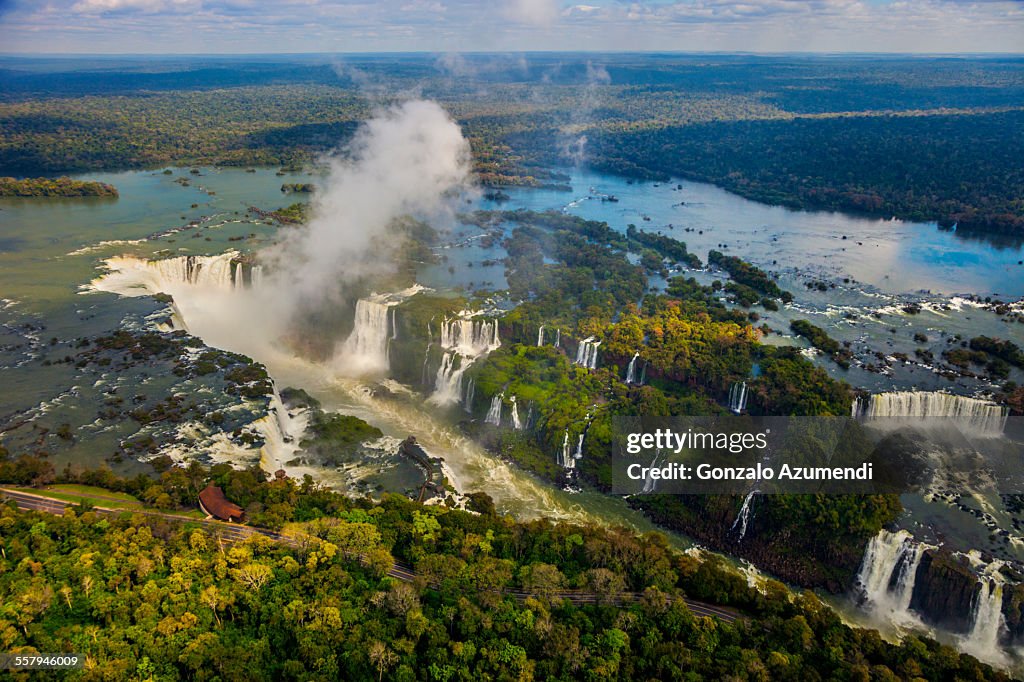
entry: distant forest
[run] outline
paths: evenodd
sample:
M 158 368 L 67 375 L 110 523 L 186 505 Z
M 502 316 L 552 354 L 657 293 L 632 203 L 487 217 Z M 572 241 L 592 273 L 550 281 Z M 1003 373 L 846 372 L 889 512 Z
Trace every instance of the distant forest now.
M 282 63 L 236 59 L 88 60 L 0 59 L 0 174 L 20 176 L 193 164 L 290 166 L 305 163 L 345 141 L 373 108 L 411 92 L 440 101 L 459 120 L 472 145 L 477 173 L 484 185 L 560 186 L 559 166 L 578 163 L 641 178 L 676 176 L 711 182 L 753 199 L 792 207 L 846 210 L 1020 236 L 1024 227 L 1024 59 L 760 57 L 657 55 L 590 55 L 466 56 L 454 61 L 420 55 L 297 59 Z

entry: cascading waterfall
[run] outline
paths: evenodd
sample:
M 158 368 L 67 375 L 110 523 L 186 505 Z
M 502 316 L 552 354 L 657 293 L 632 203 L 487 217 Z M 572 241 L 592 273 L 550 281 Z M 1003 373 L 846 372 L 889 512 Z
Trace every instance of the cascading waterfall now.
M 742 541 L 745 536 L 752 513 L 752 502 L 753 498 L 759 491 L 755 489 L 750 491 L 744 499 L 739 513 L 730 530 L 736 530 L 739 525 L 739 535 L 736 542 Z
M 745 411 L 747 403 L 747 385 L 745 381 L 733 383 L 730 389 L 729 396 L 729 410 L 738 415 Z
M 258 286 L 263 271 L 260 265 L 241 260 L 238 251 L 229 251 L 218 255 L 206 256 L 193 255 L 162 259 L 150 260 L 128 256 L 113 257 L 104 261 L 109 273 L 93 283 L 97 288 L 107 291 L 120 291 L 141 287 L 147 290 L 173 294 L 182 284 L 209 290 L 229 291 L 238 288 Z
M 516 396 L 512 395 L 510 399 L 511 409 L 510 419 L 511 419 L 513 429 L 520 430 L 522 427 L 519 416 Z
M 564 438 L 558 464 L 565 469 L 574 469 L 576 464 L 575 457 L 572 456 L 570 448 L 570 439 L 568 429 L 566 429 L 564 433 Z
M 394 334 L 391 328 L 395 318 L 390 313 L 392 306 L 397 305 L 398 301 L 392 301 L 386 296 L 375 295 L 371 297 L 358 300 L 356 304 L 353 329 L 343 346 L 343 354 L 356 369 L 365 372 L 386 372 L 390 367 L 388 352 L 389 345 Z
M 544 325 L 540 325 L 538 332 L 537 341 L 537 346 L 539 347 L 544 345 L 544 329 L 545 329 Z
M 924 552 L 929 546 L 915 541 L 910 533 L 904 530 L 893 533 L 884 529 L 869 541 L 857 578 L 857 584 L 863 599 L 874 610 L 887 610 L 893 616 L 907 620 L 914 620 L 909 610 L 918 568 Z
M 582 450 L 585 437 L 585 432 L 580 434 L 578 439 L 577 444 L 576 450 L 574 454 L 574 459 L 581 459 L 583 455 L 582 454 Z
M 968 651 L 988 660 L 999 657 L 999 639 L 1004 623 L 1002 608 L 1004 579 L 999 571 L 1005 563 L 997 560 L 984 567 L 979 578 L 979 589 L 973 600 L 970 630 L 964 641 L 965 647 Z
M 627 384 L 632 384 L 639 383 L 637 380 L 636 366 L 640 353 L 636 352 L 629 363 L 627 369 L 626 379 L 625 380 Z
M 485 422 L 500 427 L 504 393 L 503 392 L 495 395 L 492 399 L 489 410 L 485 418 Z
M 595 341 L 595 337 L 590 336 L 581 341 L 578 347 L 575 364 L 585 367 L 592 370 L 596 369 L 598 352 L 598 348 L 601 344 L 601 341 Z
M 462 378 L 465 372 L 476 359 L 500 346 L 497 320 L 473 320 L 464 317 L 441 321 L 441 345 L 446 351 L 436 375 L 434 392 L 428 400 L 433 404 L 445 406 L 457 404 L 462 393 Z
M 497 320 L 474 320 L 463 317 L 443 320 L 441 327 L 441 345 L 446 349 L 456 350 L 464 356 L 477 357 L 501 346 Z
M 866 419 L 936 417 L 953 419 L 960 428 L 980 436 L 997 437 L 1002 435 L 1008 414 L 1005 408 L 988 401 L 941 392 L 909 391 L 900 391 L 875 394 L 855 401 L 852 407 L 852 417 Z
M 468 413 L 472 413 L 472 407 L 475 394 L 475 378 L 471 377 L 467 385 L 463 402 L 463 408 Z
M 462 377 L 468 365 L 461 355 L 452 350 L 448 350 L 443 354 L 435 379 L 435 388 L 433 394 L 428 398 L 428 402 L 439 405 L 450 405 L 458 402 L 462 393 L 461 387 Z
M 560 347 L 560 329 L 556 329 L 556 336 L 554 344 L 555 349 Z

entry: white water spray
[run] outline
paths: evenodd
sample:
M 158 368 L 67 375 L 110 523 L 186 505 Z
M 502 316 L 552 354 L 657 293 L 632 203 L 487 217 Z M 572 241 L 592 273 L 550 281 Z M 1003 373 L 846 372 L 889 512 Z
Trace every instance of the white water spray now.
M 501 426 L 501 419 L 504 393 L 497 393 L 492 399 L 489 410 L 485 418 L 485 422 L 497 426 Z

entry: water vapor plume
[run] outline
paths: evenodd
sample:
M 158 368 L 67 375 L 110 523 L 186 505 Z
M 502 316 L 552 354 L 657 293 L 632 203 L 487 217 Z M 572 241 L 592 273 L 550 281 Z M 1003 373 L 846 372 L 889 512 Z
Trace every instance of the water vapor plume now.
M 467 184 L 470 173 L 470 148 L 459 127 L 437 103 L 417 99 L 392 106 L 364 123 L 344 152 L 328 159 L 329 171 L 322 189 L 314 197 L 311 219 L 305 228 L 296 231 L 271 254 L 264 254 L 273 266 L 275 284 L 289 310 L 313 309 L 348 293 L 344 286 L 361 278 L 388 273 L 400 239 L 394 233 L 395 222 L 406 215 L 426 217 L 442 215 L 447 195 Z

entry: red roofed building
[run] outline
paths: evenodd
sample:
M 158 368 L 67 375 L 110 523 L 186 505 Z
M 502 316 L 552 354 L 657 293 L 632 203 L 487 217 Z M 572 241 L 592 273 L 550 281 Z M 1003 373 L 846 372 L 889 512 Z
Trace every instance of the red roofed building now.
M 208 515 L 221 520 L 238 522 L 244 520 L 244 513 L 243 509 L 227 500 L 221 488 L 210 482 L 199 494 L 199 506 Z

